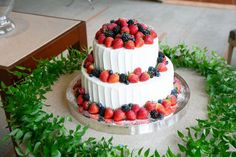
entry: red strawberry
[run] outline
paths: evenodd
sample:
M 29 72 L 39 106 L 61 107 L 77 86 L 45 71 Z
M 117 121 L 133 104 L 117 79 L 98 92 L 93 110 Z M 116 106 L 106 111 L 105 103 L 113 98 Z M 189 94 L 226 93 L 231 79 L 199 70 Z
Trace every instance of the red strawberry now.
M 141 22 L 141 27 L 142 25 L 143 29 L 147 29 L 148 27 L 146 24 L 142 23 Z
M 147 72 L 143 72 L 140 77 L 140 81 L 146 81 L 150 79 L 150 77 L 148 73 Z
M 78 89 L 78 93 L 81 95 L 84 95 L 85 93 L 85 89 L 81 87 Z
M 164 116 L 167 116 L 174 112 L 174 110 L 170 108 L 166 108 L 165 111 Z
M 144 108 L 140 108 L 140 109 L 137 113 L 137 119 L 147 119 L 148 117 L 148 113 L 146 109 Z
M 132 24 L 132 25 L 129 26 L 130 33 L 131 35 L 135 35 L 138 31 L 138 29 L 137 25 Z
M 151 101 L 147 101 L 145 105 L 146 110 L 149 112 L 151 112 L 151 111 L 156 109 L 156 103 Z
M 84 101 L 83 104 L 83 110 L 88 110 L 89 106 L 89 102 L 88 101 Z
M 108 79 L 108 83 L 114 83 L 119 82 L 119 75 L 115 73 L 114 73 L 110 75 Z
M 157 37 L 157 35 L 155 31 L 153 29 L 152 31 L 151 29 L 150 34 L 153 38 L 153 39 Z
M 128 76 L 128 81 L 131 83 L 137 83 L 139 80 L 139 76 L 135 74 L 134 75 L 133 73 Z
M 112 45 L 112 43 L 114 39 L 111 37 L 107 37 L 105 40 L 105 46 L 107 47 L 111 47 Z
M 118 25 L 116 23 L 112 23 L 107 25 L 108 30 L 112 30 Z
M 99 77 L 102 82 L 107 82 L 107 81 L 109 77 L 109 72 L 106 70 L 105 70 L 101 72 Z
M 87 59 L 89 62 L 94 63 L 94 58 L 91 52 L 89 55 L 88 53 Z
M 114 118 L 113 118 L 115 122 L 117 122 L 121 121 L 125 119 L 125 113 L 120 109 L 116 109 L 118 110 L 115 110 L 114 114 Z
M 98 36 L 99 38 L 100 34 L 102 34 L 102 33 L 100 30 L 96 32 L 95 39 L 99 40 L 98 39 Z
M 158 67 L 159 72 L 163 72 L 167 71 L 167 68 L 165 64 L 164 63 L 160 63 L 159 62 Z
M 85 65 L 85 68 L 89 67 L 92 63 L 88 61 L 87 61 Z
M 137 32 L 135 35 L 135 37 L 136 39 L 141 38 L 145 37 L 143 36 L 145 35 L 141 32 Z
M 170 96 L 171 106 L 175 106 L 177 102 L 177 100 L 176 96 L 172 95 Z
M 162 101 L 162 105 L 166 108 L 170 108 L 171 106 L 171 101 L 167 99 L 165 99 Z
M 82 106 L 84 100 L 83 99 L 83 95 L 79 95 L 77 98 L 77 104 L 80 106 Z
M 136 38 L 135 45 L 135 47 L 139 48 L 137 47 L 142 47 L 144 44 L 144 40 L 141 38 Z
M 123 43 L 122 39 L 118 38 L 116 38 L 113 42 L 113 48 L 115 49 L 122 48 L 123 47 Z
M 100 34 L 98 38 L 98 44 L 103 44 L 105 40 L 105 38 L 106 38 L 104 34 Z
M 88 66 L 87 69 L 87 73 L 90 74 L 91 74 L 94 69 L 94 68 L 93 64 L 92 64 Z
M 131 110 L 135 112 L 136 113 L 140 110 L 140 106 L 137 104 L 133 104 L 131 108 Z
M 136 119 L 136 115 L 134 111 L 130 110 L 127 112 L 126 113 L 126 119 L 129 120 L 135 120 Z
M 97 114 L 99 111 L 99 107 L 95 104 L 97 103 L 93 103 L 89 105 L 88 113 L 89 112 L 91 114 Z
M 107 108 L 105 109 L 104 118 L 107 119 L 111 119 L 112 118 L 114 113 L 113 109 L 109 108 Z
M 135 45 L 133 41 L 131 40 L 127 41 L 125 44 L 125 48 L 130 49 L 134 49 L 135 47 Z
M 125 33 L 130 33 L 129 27 L 127 26 L 125 26 L 121 28 L 121 33 L 127 32 Z
M 127 19 L 121 18 L 120 17 L 119 21 L 122 27 L 127 26 L 128 26 Z
M 153 44 L 153 37 L 150 35 L 146 35 L 144 38 L 144 43 L 147 44 Z
M 99 29 L 103 32 L 106 32 L 104 31 L 108 30 L 108 26 L 107 28 L 108 24 L 103 24 L 101 29 Z
M 156 105 L 156 109 L 159 113 L 164 114 L 165 113 L 165 109 L 163 105 L 158 103 Z
M 142 73 L 142 69 L 139 67 L 134 70 L 134 74 L 138 75 L 139 77 Z

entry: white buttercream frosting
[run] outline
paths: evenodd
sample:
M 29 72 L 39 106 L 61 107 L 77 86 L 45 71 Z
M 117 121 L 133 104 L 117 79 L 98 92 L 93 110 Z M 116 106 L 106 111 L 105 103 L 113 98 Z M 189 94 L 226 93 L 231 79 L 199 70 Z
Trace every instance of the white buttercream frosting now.
M 149 65 L 154 67 L 156 65 L 159 49 L 158 38 L 156 38 L 155 40 L 154 38 L 154 43 L 150 45 L 146 44 L 139 48 L 131 49 L 121 48 L 117 49 L 109 48 L 106 47 L 102 44 L 98 44 L 95 38 L 93 45 L 93 53 L 95 61 L 95 67 L 102 70 L 113 70 L 113 72 L 124 73 L 133 72 L 135 68 L 140 67 L 143 71 L 148 70 Z
M 110 107 L 114 109 L 118 108 L 125 104 L 131 103 L 135 103 L 140 105 L 140 107 L 144 105 L 146 101 L 156 101 L 159 99 L 163 99 L 167 97 L 171 92 L 173 88 L 174 75 L 174 71 L 172 62 L 167 58 L 168 62 L 167 66 L 168 70 L 160 73 L 160 77 L 155 77 L 148 80 L 144 82 L 132 83 L 128 85 L 121 83 L 115 83 L 113 84 L 101 82 L 98 78 L 94 77 L 90 77 L 82 66 L 82 85 L 85 89 L 86 92 L 90 94 L 91 101 L 98 102 L 102 103 L 105 107 Z M 134 54 L 135 56 L 137 52 L 129 52 Z M 147 60 L 146 63 L 148 65 L 149 60 Z M 157 58 L 155 57 L 155 63 Z M 114 70 L 116 69 L 111 69 Z

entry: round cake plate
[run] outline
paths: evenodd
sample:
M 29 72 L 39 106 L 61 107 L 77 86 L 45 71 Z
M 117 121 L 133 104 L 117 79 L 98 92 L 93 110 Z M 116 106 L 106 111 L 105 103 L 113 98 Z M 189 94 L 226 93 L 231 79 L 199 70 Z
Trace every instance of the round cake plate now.
M 139 124 L 136 124 L 132 125 L 132 123 L 126 124 L 128 123 L 115 124 L 117 123 L 107 123 L 103 121 L 99 121 L 88 117 L 78 112 L 78 107 L 77 105 L 75 95 L 74 97 L 73 87 L 77 81 L 81 78 L 80 74 L 72 80 L 67 89 L 66 93 L 66 97 L 68 102 L 68 106 L 71 113 L 80 123 L 91 128 L 95 130 L 113 134 L 117 134 L 132 135 L 150 133 L 160 129 L 164 127 L 167 127 L 172 125 L 180 120 L 186 112 L 187 104 L 189 100 L 190 96 L 190 92 L 189 87 L 186 82 L 181 76 L 176 73 L 175 74 L 174 76 L 181 82 L 181 92 L 178 96 L 177 103 L 177 107 L 176 111 L 172 114 L 166 117 L 162 120 L 154 121 L 150 122 L 139 120 Z

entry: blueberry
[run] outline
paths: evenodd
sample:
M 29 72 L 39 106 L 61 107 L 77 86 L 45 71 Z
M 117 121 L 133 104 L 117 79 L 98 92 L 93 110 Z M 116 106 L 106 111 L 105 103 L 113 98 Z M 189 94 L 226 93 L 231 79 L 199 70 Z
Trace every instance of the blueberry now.
M 151 118 L 155 119 L 159 119 L 160 120 L 164 118 L 164 116 L 155 110 L 152 110 L 150 113 Z
M 122 73 L 122 74 L 119 75 L 119 79 L 121 83 L 125 83 L 127 80 L 127 75 Z
M 160 103 L 161 105 L 162 101 L 161 98 L 160 100 L 159 98 L 158 103 Z
M 162 63 L 163 62 L 163 58 L 162 57 L 158 57 L 157 59 L 157 63 Z
M 104 117 L 105 109 L 105 107 L 104 106 L 100 106 L 99 109 L 99 115 L 103 117 Z
M 126 104 L 121 106 L 122 111 L 127 112 L 132 108 L 128 105 Z
M 158 77 L 160 76 L 160 73 L 157 69 L 155 72 L 155 76 Z
M 120 32 L 120 28 L 121 28 L 118 24 L 117 26 L 113 28 L 113 30 L 114 34 L 118 34 Z
M 104 33 L 106 37 L 110 37 L 114 38 L 115 37 L 115 33 L 111 30 L 106 30 L 108 31 L 104 31 L 106 32 Z
M 160 58 L 164 58 L 165 56 L 163 52 L 159 51 L 158 56 Z
M 84 101 L 89 101 L 90 97 L 89 94 L 84 94 L 83 97 Z

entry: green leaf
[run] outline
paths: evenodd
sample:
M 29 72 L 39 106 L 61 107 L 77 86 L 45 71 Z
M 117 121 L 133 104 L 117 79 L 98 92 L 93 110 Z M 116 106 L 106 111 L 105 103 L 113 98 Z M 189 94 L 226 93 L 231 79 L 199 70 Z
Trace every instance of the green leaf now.
M 156 149 L 154 153 L 155 155 L 155 157 L 160 157 L 160 155 Z
M 22 70 L 26 70 L 26 67 L 19 66 L 15 66 L 17 69 Z
M 142 152 L 143 148 L 143 147 L 139 149 L 138 154 L 140 156 Z
M 15 148 L 17 155 L 22 156 L 24 156 L 24 154 L 20 148 L 19 147 L 15 147 Z
M 35 154 L 38 150 L 41 144 L 41 142 L 36 142 L 36 145 L 35 143 L 33 151 Z
M 20 130 L 18 130 L 15 136 L 15 139 L 18 140 L 23 136 L 23 132 Z
M 181 133 L 181 132 L 177 130 L 178 135 L 182 140 L 184 137 L 183 133 Z
M 150 150 L 150 148 L 149 148 L 145 151 L 144 156 L 144 157 L 148 157 Z
M 61 155 L 60 151 L 56 149 L 57 150 L 53 150 L 52 155 L 52 157 L 61 157 Z
M 185 152 L 186 150 L 186 149 L 183 145 L 179 144 L 178 145 L 178 146 L 181 152 Z
M 3 81 L 1 81 L 1 87 L 2 89 L 6 89 L 7 87 Z
M 27 132 L 27 134 L 26 132 L 23 138 L 23 141 L 25 141 L 31 138 L 32 134 L 31 132 Z

